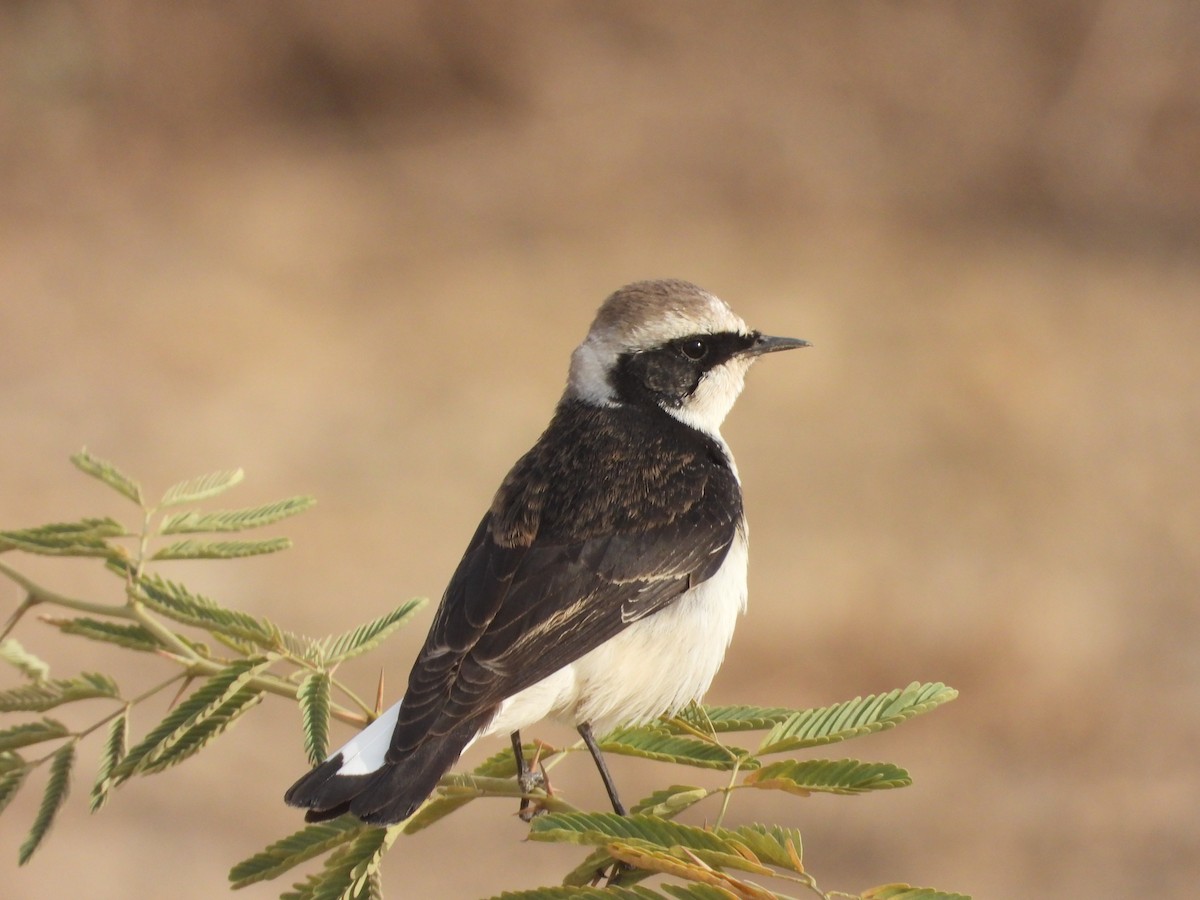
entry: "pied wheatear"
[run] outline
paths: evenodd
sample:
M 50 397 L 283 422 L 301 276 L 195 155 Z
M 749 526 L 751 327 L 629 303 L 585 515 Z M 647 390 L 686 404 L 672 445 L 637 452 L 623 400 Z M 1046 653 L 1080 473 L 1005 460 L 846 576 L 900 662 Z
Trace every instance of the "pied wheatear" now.
M 705 693 L 720 665 L 747 597 L 747 529 L 737 468 L 719 428 L 743 388 L 746 371 L 763 354 L 806 346 L 806 341 L 752 332 L 724 301 L 687 281 L 662 280 L 633 283 L 608 296 L 571 361 L 567 387 L 547 429 L 504 479 L 446 589 L 401 701 L 293 785 L 284 798 L 314 822 L 349 813 L 370 824 L 395 824 L 411 815 L 475 738 L 492 733 L 512 735 L 523 785 L 533 782 L 520 753 L 519 730 L 549 716 L 575 724 L 596 761 L 616 812 L 625 813 L 592 734 L 674 712 Z

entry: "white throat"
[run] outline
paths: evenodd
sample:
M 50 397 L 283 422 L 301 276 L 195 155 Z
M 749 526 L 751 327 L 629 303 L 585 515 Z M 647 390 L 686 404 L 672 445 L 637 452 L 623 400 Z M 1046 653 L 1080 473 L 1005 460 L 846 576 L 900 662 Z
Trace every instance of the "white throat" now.
M 694 392 L 678 407 L 663 407 L 666 412 L 685 424 L 714 438 L 721 439 L 720 428 L 744 387 L 745 374 L 754 360 L 748 357 L 735 357 L 708 371 L 701 379 Z

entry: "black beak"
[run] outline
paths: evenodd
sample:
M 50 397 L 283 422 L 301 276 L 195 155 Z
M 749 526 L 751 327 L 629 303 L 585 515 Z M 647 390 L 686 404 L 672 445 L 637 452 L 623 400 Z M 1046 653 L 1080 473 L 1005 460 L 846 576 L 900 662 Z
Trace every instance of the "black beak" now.
M 760 333 L 755 333 L 754 342 L 744 351 L 746 355 L 755 357 L 769 353 L 786 350 L 811 346 L 809 342 L 804 340 L 786 337 L 767 336 Z

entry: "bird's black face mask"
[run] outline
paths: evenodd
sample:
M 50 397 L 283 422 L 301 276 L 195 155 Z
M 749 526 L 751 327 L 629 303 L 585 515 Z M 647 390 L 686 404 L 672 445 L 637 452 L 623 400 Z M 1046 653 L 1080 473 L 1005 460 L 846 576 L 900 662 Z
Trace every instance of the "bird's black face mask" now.
M 678 408 L 695 390 L 706 373 L 740 354 L 753 353 L 761 336 L 756 333 L 723 332 L 714 334 L 698 334 L 674 340 L 654 349 L 624 354 L 619 358 L 609 379 L 620 402 L 632 405 L 651 405 Z

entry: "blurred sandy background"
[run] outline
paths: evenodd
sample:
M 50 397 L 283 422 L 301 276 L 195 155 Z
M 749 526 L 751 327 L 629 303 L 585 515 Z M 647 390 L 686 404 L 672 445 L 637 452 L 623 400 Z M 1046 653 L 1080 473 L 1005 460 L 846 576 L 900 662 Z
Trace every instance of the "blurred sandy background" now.
M 242 465 L 249 478 L 227 501 L 238 506 L 312 492 L 320 506 L 282 529 L 298 547 L 275 559 L 178 567 L 173 573 L 222 600 L 314 634 L 343 630 L 412 595 L 438 595 L 501 476 L 544 426 L 596 304 L 617 285 L 640 277 L 685 276 L 721 294 L 756 328 L 811 339 L 813 349 L 760 364 L 725 430 L 743 472 L 754 531 L 750 610 L 709 700 L 808 706 L 932 679 L 960 688 L 959 701 L 902 729 L 832 750 L 909 766 L 913 788 L 865 798 L 735 799 L 736 820 L 781 819 L 804 829 L 808 864 L 825 889 L 857 890 L 892 879 L 1002 897 L 1192 898 L 1200 875 L 1200 621 L 1200 494 L 1200 11 L 1192 1 L 980 4 L 610 3 L 8 2 L 0 3 L 0 421 L 0 519 L 6 528 L 126 510 L 66 462 L 82 444 L 136 473 L 153 492 L 185 476 Z M 227 867 L 299 825 L 279 795 L 304 766 L 295 711 L 271 700 L 199 759 L 124 790 L 94 819 L 85 810 L 98 747 L 85 745 L 68 807 L 34 863 L 18 871 L 15 853 L 36 808 L 40 779 L 0 819 L 0 892 L 6 898 L 224 897 Z M 526 842 L 507 805 L 478 803 L 442 827 L 397 844 L 387 862 L 388 896 L 458 898 L 555 881 L 580 854 Z M 30 620 L 16 636 L 51 659 L 58 674 L 125 664 L 118 653 L 53 636 Z M 398 691 L 429 615 L 348 674 L 368 694 L 381 663 Z M 99 600 L 115 595 L 92 565 L 15 561 L 52 587 Z M 703 775 L 616 760 L 625 795 Z M 575 801 L 604 806 L 596 776 L 582 759 L 556 770 L 556 784 Z M 167 666 L 144 660 L 117 671 L 130 694 L 161 676 Z M 243 891 L 245 898 L 276 897 L 284 881 Z M 0 613 L 21 599 L 5 582 Z

